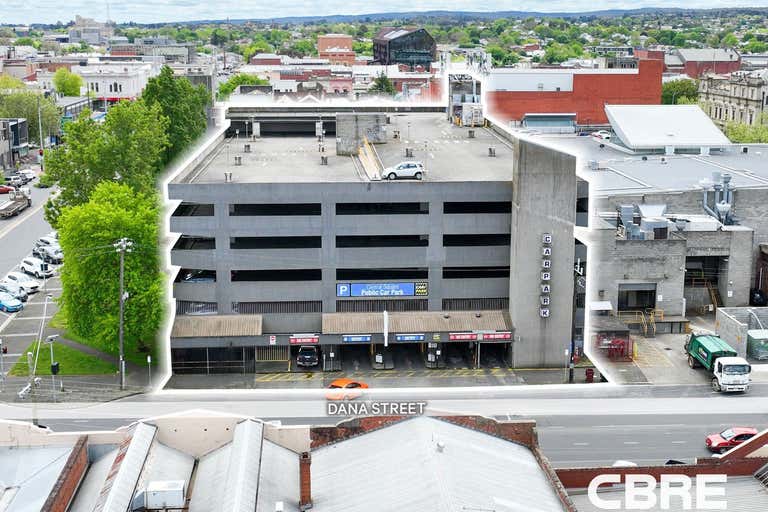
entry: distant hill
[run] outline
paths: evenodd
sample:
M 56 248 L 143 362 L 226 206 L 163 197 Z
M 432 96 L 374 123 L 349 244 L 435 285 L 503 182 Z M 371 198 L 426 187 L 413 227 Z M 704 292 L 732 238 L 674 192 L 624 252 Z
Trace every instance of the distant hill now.
M 704 9 L 676 8 L 657 8 L 649 7 L 637 9 L 614 9 L 580 12 L 501 11 L 486 12 L 476 11 L 456 11 L 440 10 L 362 14 L 358 15 L 300 16 L 290 17 L 238 19 L 227 20 L 232 24 L 261 23 L 297 24 L 324 22 L 336 23 L 343 22 L 372 22 L 413 20 L 418 19 L 491 20 L 499 18 L 551 17 L 570 18 L 584 18 L 611 17 L 650 14 L 705 14 L 768 13 L 768 8 L 726 8 Z M 170 22 L 166 24 L 191 25 L 225 23 L 226 19 L 209 19 L 192 21 Z

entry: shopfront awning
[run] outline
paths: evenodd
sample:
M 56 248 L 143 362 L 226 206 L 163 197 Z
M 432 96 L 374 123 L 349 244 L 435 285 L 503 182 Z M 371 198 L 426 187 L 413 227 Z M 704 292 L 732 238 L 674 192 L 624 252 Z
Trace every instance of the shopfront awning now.
M 488 310 L 479 312 L 471 311 L 453 311 L 405 312 L 389 312 L 389 333 L 452 332 L 491 331 L 510 331 L 512 325 L 507 310 Z M 323 334 L 359 334 L 382 333 L 384 328 L 384 318 L 382 312 L 376 313 L 327 313 L 322 315 L 322 328 Z
M 171 333 L 171 338 L 190 338 L 258 336 L 262 334 L 262 315 L 216 315 L 176 316 Z

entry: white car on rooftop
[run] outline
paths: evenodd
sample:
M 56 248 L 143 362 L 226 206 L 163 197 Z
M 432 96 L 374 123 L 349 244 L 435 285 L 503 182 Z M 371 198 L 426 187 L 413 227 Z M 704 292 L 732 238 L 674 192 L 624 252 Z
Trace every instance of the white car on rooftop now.
M 382 177 L 389 180 L 392 180 L 404 178 L 413 178 L 421 181 L 426 171 L 422 162 L 412 161 L 404 161 L 392 167 L 387 168 L 382 171 Z
M 603 140 L 610 140 L 612 136 L 611 132 L 606 130 L 600 130 L 598 131 L 597 131 L 592 134 L 595 138 Z
M 11 272 L 1 281 L 20 286 L 28 294 L 35 293 L 39 290 L 40 284 L 39 282 L 20 272 Z

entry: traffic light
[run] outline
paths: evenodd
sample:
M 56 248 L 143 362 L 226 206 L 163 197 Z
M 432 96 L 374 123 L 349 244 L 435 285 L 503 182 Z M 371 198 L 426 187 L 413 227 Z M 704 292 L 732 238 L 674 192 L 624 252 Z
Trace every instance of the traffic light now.
M 53 362 L 51 365 L 51 371 L 52 375 L 58 375 L 60 370 L 60 367 L 59 362 Z
M 2 352 L 3 354 L 7 354 L 8 352 L 8 348 L 7 346 L 0 343 L 1 346 L 2 344 Z

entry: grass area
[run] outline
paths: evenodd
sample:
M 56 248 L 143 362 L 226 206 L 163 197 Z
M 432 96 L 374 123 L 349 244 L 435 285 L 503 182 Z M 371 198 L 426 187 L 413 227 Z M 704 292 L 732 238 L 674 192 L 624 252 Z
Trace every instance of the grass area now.
M 97 375 L 112 374 L 117 371 L 117 366 L 64 345 L 54 343 L 54 359 L 60 363 L 60 375 Z M 44 343 L 40 347 L 36 375 L 50 375 L 50 347 Z M 29 372 L 26 357 L 22 357 L 11 369 L 9 375 L 14 376 L 28 376 Z M 35 352 L 37 343 L 33 342 L 23 353 Z
M 92 343 L 88 340 L 77 335 L 67 330 L 67 324 L 65 316 L 61 309 L 49 321 L 50 327 L 64 331 L 63 337 L 85 346 L 89 346 L 101 351 L 106 352 L 100 344 Z M 146 354 L 144 353 L 130 350 L 128 346 L 125 355 L 126 361 L 142 366 L 146 366 Z M 153 355 L 152 367 L 156 365 L 156 359 Z M 112 354 L 117 357 L 120 354 Z

